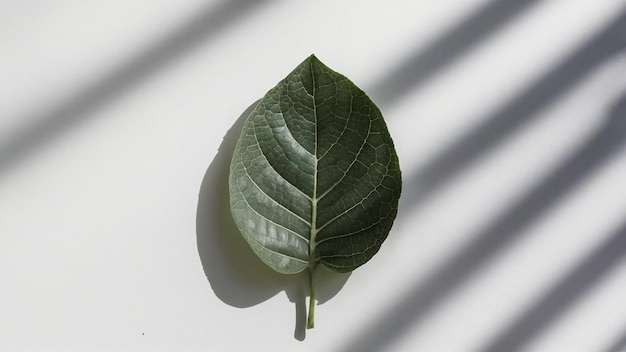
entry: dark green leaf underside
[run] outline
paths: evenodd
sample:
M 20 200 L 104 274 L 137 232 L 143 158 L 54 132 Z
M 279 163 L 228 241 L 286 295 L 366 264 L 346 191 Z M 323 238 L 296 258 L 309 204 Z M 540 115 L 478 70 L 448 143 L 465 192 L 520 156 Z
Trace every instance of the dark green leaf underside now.
M 298 273 L 313 264 L 321 263 L 334 271 L 348 272 L 368 261 L 378 250 L 389 232 L 396 214 L 401 187 L 401 176 L 396 152 L 380 111 L 362 90 L 345 77 L 327 67 L 314 56 L 310 56 L 265 95 L 247 119 L 233 156 L 230 174 L 231 213 L 240 231 L 258 256 L 274 270 L 284 273 Z

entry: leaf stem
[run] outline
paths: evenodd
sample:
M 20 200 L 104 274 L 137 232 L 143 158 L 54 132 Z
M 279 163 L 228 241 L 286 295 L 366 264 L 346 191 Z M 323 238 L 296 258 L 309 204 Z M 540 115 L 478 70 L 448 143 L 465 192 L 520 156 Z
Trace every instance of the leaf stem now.
M 310 295 L 309 300 L 309 307 L 307 323 L 307 329 L 311 329 L 314 328 L 314 322 L 315 300 L 315 292 L 314 267 L 308 267 Z

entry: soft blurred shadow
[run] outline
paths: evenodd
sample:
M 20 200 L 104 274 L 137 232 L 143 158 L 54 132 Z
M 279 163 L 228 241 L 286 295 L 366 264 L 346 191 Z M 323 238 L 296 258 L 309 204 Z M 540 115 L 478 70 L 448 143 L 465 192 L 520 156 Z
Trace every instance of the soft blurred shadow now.
M 554 321 L 610 274 L 611 270 L 617 266 L 626 255 L 626 224 L 625 224 L 562 280 L 555 285 L 551 290 L 520 317 L 507 327 L 504 332 L 486 347 L 477 350 L 481 352 L 499 352 L 503 351 L 514 352 L 522 350 L 536 336 L 545 332 Z M 616 306 L 624 302 L 615 302 Z
M 306 314 L 305 297 L 308 293 L 308 276 L 304 273 L 293 275 L 285 275 L 275 272 L 261 261 L 252 250 L 239 232 L 230 214 L 228 182 L 230 163 L 237 141 L 246 119 L 259 101 L 247 108 L 228 131 L 224 137 L 217 154 L 211 163 L 205 175 L 200 188 L 196 220 L 197 246 L 204 271 L 216 296 L 225 303 L 232 306 L 242 308 L 253 306 L 274 296 L 284 290 L 291 302 L 295 303 L 296 315 L 295 337 L 300 340 L 304 339 Z M 330 272 L 322 267 L 317 274 L 316 296 L 318 303 L 322 304 L 337 294 L 346 282 L 350 275 Z
M 604 350 L 599 351 L 601 352 L 625 352 L 626 350 L 626 328 L 623 333 L 606 349 Z
M 482 352 L 517 351 L 524 347 L 533 337 L 547 329 L 550 324 L 586 293 L 599 283 L 599 280 L 606 276 L 626 254 L 626 223 L 620 229 L 561 281 L 554 286 L 550 291 L 514 322 L 499 336 L 485 348 L 478 350 Z M 602 130 L 579 151 L 579 161 L 570 163 L 571 167 L 562 169 L 563 174 L 571 172 L 576 175 L 584 169 L 597 168 L 618 150 L 623 151 L 622 147 L 626 142 L 626 97 L 614 107 L 610 118 Z M 549 192 L 549 188 L 543 190 Z
M 463 57 L 466 53 L 480 44 L 496 33 L 499 28 L 504 26 L 533 5 L 537 0 L 520 1 L 516 0 L 500 0 L 489 2 L 438 38 L 430 45 L 413 53 L 401 63 L 395 67 L 374 85 L 369 92 L 372 97 L 383 109 L 393 104 L 417 87 L 423 85 L 444 68 Z
M 230 161 L 240 132 L 247 117 L 256 105 L 255 101 L 237 120 L 224 137 L 217 154 L 208 168 L 200 188 L 196 222 L 198 251 L 206 274 L 216 295 L 230 305 L 237 307 L 248 307 L 259 303 L 273 296 L 283 289 L 290 281 L 289 277 L 277 273 L 263 263 L 252 251 L 239 232 L 231 217 L 229 205 L 228 178 Z
M 0 143 L 0 175 L 11 166 L 70 128 L 83 121 L 89 116 L 93 116 L 93 112 L 109 103 L 166 66 L 194 48 L 211 40 L 224 30 L 237 24 L 261 6 L 271 2 L 268 0 L 224 0 L 201 11 L 192 19 L 148 50 L 134 57 L 101 80 L 96 82 L 76 96 L 47 112 L 27 120 L 34 122 L 20 130 L 14 137 Z
M 549 176 L 530 191 L 491 224 L 471 237 L 476 239 L 462 248 L 442 266 L 430 275 L 422 282 L 417 282 L 392 308 L 379 317 L 373 318 L 373 323 L 368 326 L 338 351 L 382 351 L 396 339 L 418 324 L 423 317 L 433 310 L 488 263 L 490 259 L 510 245 L 523 234 L 523 230 L 543 215 L 569 192 L 607 162 L 617 151 L 622 150 L 626 140 L 626 100 L 622 100 L 614 107 L 607 122 Z M 508 349 L 495 349 L 491 351 L 508 351 Z
M 413 208 L 433 194 L 441 187 L 482 156 L 490 151 L 515 132 L 538 117 L 540 111 L 562 96 L 596 67 L 613 55 L 626 47 L 626 13 L 622 13 L 607 27 L 580 47 L 570 56 L 556 66 L 554 70 L 541 78 L 493 114 L 480 120 L 484 121 L 432 159 L 419 171 L 410 173 L 409 179 L 405 181 L 400 209 Z

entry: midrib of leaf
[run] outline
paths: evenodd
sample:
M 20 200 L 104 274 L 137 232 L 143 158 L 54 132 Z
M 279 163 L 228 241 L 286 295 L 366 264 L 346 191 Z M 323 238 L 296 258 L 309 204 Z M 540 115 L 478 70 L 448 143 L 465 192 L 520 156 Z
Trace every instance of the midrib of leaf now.
M 312 89 L 313 113 L 315 129 L 314 158 L 314 167 L 313 190 L 311 202 L 312 202 L 311 211 L 312 211 L 309 244 L 309 264 L 308 269 L 310 290 L 309 303 L 309 309 L 307 323 L 307 328 L 313 328 L 314 326 L 315 289 L 314 275 L 317 261 L 315 257 L 316 237 L 318 231 L 317 228 L 317 201 L 318 203 L 317 190 L 318 162 L 318 141 L 319 137 L 318 132 L 317 110 L 315 97 L 316 91 L 316 86 L 314 70 L 314 60 L 310 60 L 310 68 L 312 83 Z
M 313 114 L 315 130 L 314 157 L 314 166 L 313 189 L 311 200 L 312 204 L 311 211 L 311 221 L 309 241 L 309 269 L 314 271 L 316 262 L 315 257 L 315 248 L 316 242 L 315 238 L 317 234 L 317 202 L 318 204 L 317 189 L 318 163 L 317 153 L 318 155 L 318 135 L 317 110 L 315 97 L 316 93 L 316 86 L 313 59 L 310 62 L 310 68 L 312 83 L 312 90 L 311 94 L 313 103 Z

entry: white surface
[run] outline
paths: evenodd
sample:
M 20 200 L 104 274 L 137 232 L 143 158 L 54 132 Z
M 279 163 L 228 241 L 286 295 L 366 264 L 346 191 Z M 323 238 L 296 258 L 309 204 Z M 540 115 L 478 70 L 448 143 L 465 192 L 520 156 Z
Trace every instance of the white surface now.
M 463 351 L 490 352 L 535 351 L 626 352 L 626 142 L 626 79 L 626 4 L 622 1 L 371 1 L 146 1 L 42 1 L 2 0 L 0 8 L 0 350 L 5 351 Z M 249 251 L 230 252 L 242 243 L 221 236 L 229 229 L 224 177 L 241 114 L 311 52 L 362 87 L 382 109 L 399 153 L 405 185 L 398 218 L 388 240 L 372 261 L 347 277 L 330 276 L 316 315 L 316 328 L 303 334 L 304 277 L 282 277 L 259 266 Z M 606 125 L 611 115 L 623 122 Z

